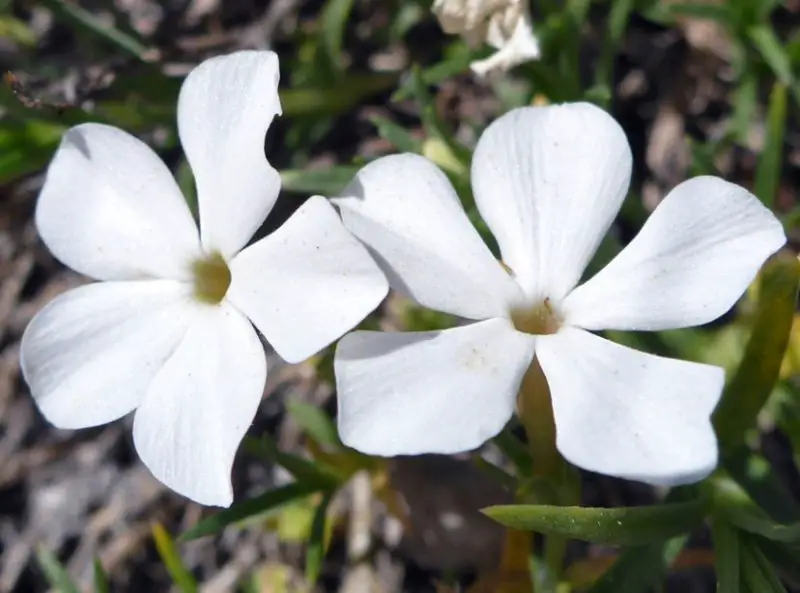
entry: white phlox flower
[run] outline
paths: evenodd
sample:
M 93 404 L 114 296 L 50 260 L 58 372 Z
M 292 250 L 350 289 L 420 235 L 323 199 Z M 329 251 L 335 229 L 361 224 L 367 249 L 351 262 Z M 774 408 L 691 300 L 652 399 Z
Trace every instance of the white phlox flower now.
M 704 478 L 717 464 L 717 445 L 710 418 L 725 382 L 722 368 L 645 354 L 609 341 L 590 332 L 604 329 L 653 331 L 706 324 L 732 308 L 766 259 L 786 242 L 781 224 L 755 197 L 742 188 L 715 177 L 698 177 L 678 185 L 665 197 L 638 234 L 601 272 L 579 285 L 583 272 L 617 213 L 628 189 L 633 159 L 623 130 L 607 113 L 589 103 L 515 109 L 492 123 L 480 138 L 473 157 L 471 174 L 475 203 L 498 243 L 503 263 L 497 261 L 471 225 L 447 177 L 425 158 L 409 154 L 384 157 L 365 166 L 337 200 L 345 225 L 369 247 L 388 275 L 391 286 L 424 306 L 474 321 L 449 330 L 403 333 L 353 332 L 340 341 L 335 359 L 339 407 L 338 424 L 343 442 L 361 451 L 379 455 L 463 452 L 477 447 L 502 429 L 514 412 L 521 380 L 532 364 L 540 364 L 550 390 L 559 452 L 573 464 L 591 471 L 665 486 Z
M 499 51 L 485 59 L 476 61 L 471 64 L 472 71 L 483 77 L 494 71 L 504 71 L 522 63 L 540 58 L 540 48 L 538 40 L 534 33 L 527 0 L 435 0 L 432 10 L 437 16 L 443 30 L 448 34 L 460 34 L 471 47 L 479 47 L 484 42 Z
M 265 354 L 252 322 L 285 361 L 296 362 L 309 357 L 358 324 L 384 297 L 389 285 L 363 246 L 345 230 L 334 208 L 322 197 L 311 197 L 280 229 L 245 248 L 274 205 L 280 189 L 280 177 L 264 157 L 264 137 L 273 117 L 281 112 L 278 94 L 278 61 L 275 53 L 252 51 L 210 59 L 193 70 L 183 84 L 178 101 L 178 134 L 194 174 L 199 206 L 199 230 L 170 171 L 145 143 L 114 127 L 88 123 L 68 130 L 48 169 L 34 217 L 43 242 L 62 263 L 98 281 L 70 291 L 50 302 L 28 325 L 21 341 L 21 368 L 40 411 L 58 428 L 81 428 L 108 423 L 135 410 L 133 437 L 137 452 L 156 478 L 176 491 L 200 503 L 227 507 L 232 501 L 231 468 L 236 451 L 260 404 L 267 372 Z

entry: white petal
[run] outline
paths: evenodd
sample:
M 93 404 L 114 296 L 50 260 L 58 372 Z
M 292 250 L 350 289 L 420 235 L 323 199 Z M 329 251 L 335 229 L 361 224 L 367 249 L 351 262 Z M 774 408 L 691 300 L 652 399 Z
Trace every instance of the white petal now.
M 743 188 L 714 177 L 699 177 L 682 183 L 668 194 L 631 243 L 599 273 L 568 296 L 563 309 L 569 323 L 589 329 L 656 330 L 692 326 L 710 322 L 729 310 L 754 278 L 766 258 L 779 249 L 786 240 L 781 224 L 757 199 Z
M 724 375 L 722 368 L 659 357 L 629 349 L 576 328 L 564 328 L 558 334 L 540 337 L 537 343 L 537 355 L 551 390 L 557 433 L 557 447 L 567 460 L 584 469 L 608 475 L 659 485 L 673 485 L 698 481 L 710 473 L 717 464 L 717 444 L 710 417 L 723 389 Z
M 232 279 L 227 298 L 251 319 L 281 357 L 290 362 L 299 362 L 316 353 L 354 327 L 379 305 L 388 291 L 388 282 L 367 251 L 344 227 L 334 209 L 324 198 L 317 196 L 307 200 L 280 229 L 241 252 L 230 264 Z
M 135 447 L 142 460 L 156 478 L 177 492 L 201 504 L 228 507 L 232 502 L 231 470 L 235 454 L 258 409 L 263 393 L 267 372 L 265 355 L 258 337 L 247 319 L 229 305 L 224 304 L 218 307 L 205 306 L 196 308 L 194 320 L 180 344 L 152 382 L 144 400 L 135 414 L 133 434 Z
M 155 153 L 143 142 L 121 130 L 107 125 L 88 123 L 67 130 L 49 168 L 36 207 L 36 224 L 43 241 L 58 259 L 80 273 L 102 280 L 123 280 L 153 277 L 184 279 L 190 276 L 190 262 L 200 251 L 197 229 L 190 212 L 171 173 Z
M 191 292 L 185 285 L 172 281 L 99 282 L 80 287 L 59 296 L 34 317 L 24 332 L 21 347 L 21 366 L 24 377 L 39 408 L 49 421 L 60 428 L 82 428 L 110 422 L 130 412 L 140 403 L 152 378 L 182 338 L 189 321 L 188 300 Z
M 510 301 L 520 300 L 521 294 L 519 288 L 493 256 L 469 221 L 449 180 L 435 165 L 423 157 L 410 153 L 379 158 L 361 169 L 355 178 L 334 202 L 340 209 L 345 226 L 368 246 L 386 273 L 393 288 L 409 296 L 426 307 L 472 319 L 482 319 L 505 315 Z
M 586 266 L 617 213 L 628 188 L 633 160 L 625 135 L 613 117 L 586 102 L 547 107 L 524 107 L 509 112 L 491 124 L 480 138 L 472 162 L 472 180 L 476 203 L 484 219 L 497 238 L 504 262 L 513 270 L 526 292 L 533 298 L 549 297 L 558 302 L 577 284 Z
M 278 93 L 279 68 L 276 54 L 269 51 L 241 51 L 229 55 L 212 58 L 203 62 L 188 75 L 181 89 L 178 104 L 178 128 L 182 144 L 196 181 L 202 241 L 207 252 L 219 251 L 228 259 L 248 242 L 272 208 L 280 190 L 280 174 L 267 162 L 264 151 L 265 135 L 274 117 L 282 113 Z
M 444 331 L 404 333 L 355 332 L 343 338 L 338 345 L 334 362 L 338 396 L 338 425 L 340 436 L 345 444 L 365 453 L 386 456 L 406 454 L 439 453 L 448 454 L 474 449 L 499 432 L 513 414 L 520 382 L 533 357 L 535 338 L 515 331 L 505 319 L 491 319 Z

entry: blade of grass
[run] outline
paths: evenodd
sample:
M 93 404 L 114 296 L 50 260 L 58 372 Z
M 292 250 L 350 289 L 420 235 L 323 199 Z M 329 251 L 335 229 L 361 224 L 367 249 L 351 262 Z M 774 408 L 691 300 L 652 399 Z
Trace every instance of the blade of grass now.
M 787 111 L 787 94 L 786 87 L 780 83 L 776 83 L 773 87 L 770 97 L 768 113 L 765 146 L 757 167 L 755 177 L 754 192 L 767 207 L 773 207 L 778 192 L 783 162 L 783 150 Z
M 94 593 L 110 593 L 110 586 L 108 577 L 99 558 L 95 557 L 93 564 L 94 586 Z
M 210 535 L 214 535 L 222 531 L 225 527 L 266 513 L 291 501 L 309 496 L 318 492 L 326 490 L 324 486 L 311 482 L 295 482 L 269 491 L 261 495 L 237 504 L 203 520 L 180 536 L 179 541 L 187 541 Z
M 305 568 L 305 578 L 307 583 L 313 587 L 316 583 L 321 571 L 326 549 L 326 534 L 327 512 L 334 493 L 329 491 L 324 497 L 316 509 L 312 524 L 310 536 L 307 545 Z
M 43 547 L 39 547 L 36 551 L 36 558 L 49 584 L 59 593 L 80 593 L 80 590 L 71 578 L 65 568 L 51 551 Z
M 174 541 L 166 530 L 160 523 L 157 522 L 152 525 L 151 530 L 158 554 L 168 571 L 174 583 L 182 593 L 197 593 L 198 588 L 195 579 L 191 573 L 185 566 L 176 548 Z
M 153 52 L 139 40 L 109 24 L 93 13 L 83 8 L 76 3 L 63 0 L 41 0 L 41 4 L 53 11 L 56 16 L 75 29 L 85 31 L 93 36 L 103 40 L 144 62 L 152 61 Z

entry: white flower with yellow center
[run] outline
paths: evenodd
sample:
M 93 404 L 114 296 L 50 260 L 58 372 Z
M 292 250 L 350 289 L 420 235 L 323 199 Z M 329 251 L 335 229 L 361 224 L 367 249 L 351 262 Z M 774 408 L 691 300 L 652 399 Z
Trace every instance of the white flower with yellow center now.
M 135 449 L 156 478 L 178 492 L 200 503 L 223 506 L 232 503 L 231 468 L 236 450 L 260 404 L 267 372 L 265 354 L 252 322 L 285 361 L 296 362 L 313 355 L 359 323 L 382 300 L 389 286 L 363 246 L 344 229 L 333 207 L 320 197 L 311 198 L 277 231 L 245 248 L 272 208 L 280 191 L 280 177 L 264 158 L 264 136 L 274 116 L 280 114 L 277 56 L 271 52 L 241 52 L 205 61 L 189 74 L 181 90 L 178 105 L 178 133 L 196 181 L 200 232 L 171 173 L 155 153 L 137 138 L 113 127 L 89 123 L 68 130 L 50 166 L 36 208 L 36 224 L 43 241 L 58 259 L 78 272 L 101 281 L 74 289 L 53 300 L 31 321 L 22 338 L 21 369 L 39 408 L 47 419 L 60 428 L 82 428 L 107 423 L 136 410 L 133 431 Z
M 558 451 L 570 462 L 590 471 L 657 484 L 674 484 L 699 480 L 717 465 L 717 444 L 709 418 L 724 386 L 723 369 L 641 353 L 589 333 L 604 329 L 653 331 L 706 324 L 729 310 L 754 278 L 764 260 L 786 242 L 781 224 L 755 197 L 742 188 L 715 177 L 699 177 L 681 184 L 667 195 L 632 242 L 600 272 L 579 286 L 583 272 L 615 217 L 628 190 L 633 159 L 624 132 L 608 114 L 588 103 L 513 110 L 490 125 L 479 141 L 472 161 L 472 184 L 477 208 L 498 242 L 504 265 L 497 261 L 472 227 L 447 177 L 425 158 L 407 154 L 381 158 L 363 168 L 337 201 L 345 225 L 371 249 L 395 288 L 424 306 L 470 319 L 475 323 L 442 331 L 399 333 L 355 332 L 340 340 L 335 359 L 339 404 L 338 425 L 344 443 L 364 452 L 381 455 L 458 452 L 473 449 L 499 432 L 513 414 L 521 381 L 532 364 L 540 364 L 551 393 Z

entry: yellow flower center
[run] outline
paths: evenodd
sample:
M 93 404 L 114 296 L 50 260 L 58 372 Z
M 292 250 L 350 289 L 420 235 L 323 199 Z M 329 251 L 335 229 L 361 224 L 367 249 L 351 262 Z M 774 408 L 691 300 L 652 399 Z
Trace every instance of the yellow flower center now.
M 557 333 L 563 322 L 562 318 L 551 302 L 550 298 L 544 298 L 542 302 L 532 307 L 520 308 L 512 310 L 511 315 L 512 322 L 518 331 L 534 335 L 548 335 Z
M 220 303 L 226 294 L 231 282 L 231 272 L 225 260 L 219 252 L 214 252 L 202 259 L 197 260 L 191 265 L 194 279 L 194 292 L 197 299 L 202 302 L 215 305 Z

